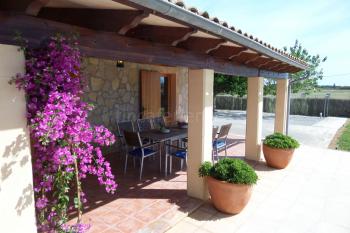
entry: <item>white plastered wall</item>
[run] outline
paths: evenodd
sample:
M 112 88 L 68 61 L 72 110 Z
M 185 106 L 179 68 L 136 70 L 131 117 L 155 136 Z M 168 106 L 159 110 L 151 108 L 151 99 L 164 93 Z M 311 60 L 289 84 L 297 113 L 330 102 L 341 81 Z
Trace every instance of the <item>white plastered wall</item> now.
M 25 100 L 23 91 L 17 90 L 15 86 L 8 83 L 10 79 L 18 73 L 23 73 L 25 70 L 25 61 L 23 52 L 18 50 L 18 47 L 0 44 L 0 139 L 0 232 L 8 233 L 32 233 L 37 232 L 35 222 L 35 214 L 33 193 L 32 165 L 31 161 L 30 146 L 25 115 Z

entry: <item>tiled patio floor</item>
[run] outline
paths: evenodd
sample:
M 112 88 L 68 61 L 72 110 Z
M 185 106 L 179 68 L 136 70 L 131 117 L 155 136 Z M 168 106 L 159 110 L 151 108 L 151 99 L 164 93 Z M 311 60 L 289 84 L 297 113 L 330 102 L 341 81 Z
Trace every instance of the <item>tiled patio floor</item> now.
M 124 155 L 112 154 L 107 156 L 111 163 L 113 169 L 113 173 L 116 174 L 118 186 L 117 193 L 114 195 L 107 194 L 102 187 L 98 185 L 95 177 L 89 178 L 83 183 L 83 189 L 88 198 L 88 203 L 84 204 L 84 209 L 83 221 L 92 225 L 89 233 L 128 232 L 164 232 L 201 205 L 201 201 L 188 197 L 186 192 L 187 184 L 186 172 L 179 171 L 180 165 L 174 161 L 174 170 L 179 172 L 164 178 L 164 174 L 159 172 L 159 160 L 152 160 L 152 158 L 145 160 L 145 169 L 142 183 L 138 181 L 138 176 L 139 168 L 137 163 L 136 169 L 133 168 L 132 161 L 130 158 L 127 175 L 123 175 Z M 244 154 L 244 139 L 237 137 L 233 137 L 236 139 L 230 139 L 231 149 L 231 154 L 240 155 Z
M 233 216 L 226 215 L 218 212 L 208 203 L 203 205 L 168 231 L 168 233 L 189 233 L 194 232 L 211 233 L 224 232 L 240 233 L 350 233 L 350 153 L 302 146 L 296 153 L 288 169 L 280 170 L 269 169 L 263 162 L 252 163 L 259 176 L 259 181 L 255 188 L 251 199 L 248 205 L 240 214 Z

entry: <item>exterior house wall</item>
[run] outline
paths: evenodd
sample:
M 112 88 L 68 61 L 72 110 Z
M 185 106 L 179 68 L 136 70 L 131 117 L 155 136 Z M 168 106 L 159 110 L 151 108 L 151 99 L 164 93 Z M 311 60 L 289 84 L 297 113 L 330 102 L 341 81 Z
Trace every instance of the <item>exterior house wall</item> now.
M 176 98 L 176 120 L 183 121 L 188 119 L 188 68 L 180 67 L 172 67 L 124 62 L 124 68 L 116 68 L 116 61 L 112 60 L 100 59 L 87 57 L 83 59 L 83 66 L 87 81 L 87 89 L 85 93 L 84 100 L 95 105 L 95 109 L 90 113 L 89 118 L 90 122 L 94 124 L 102 124 L 115 133 L 117 121 L 135 120 L 139 118 L 140 114 L 139 110 L 140 102 L 140 74 L 141 70 L 157 71 L 166 74 L 172 73 L 176 74 L 177 95 Z
M 1 111 L 0 130 L 0 206 L 1 232 L 23 232 L 32 233 L 36 232 L 33 187 L 32 169 L 29 139 L 25 115 L 26 111 L 24 94 L 22 91 L 18 91 L 14 85 L 9 85 L 8 81 L 18 73 L 24 73 L 25 69 L 25 61 L 23 52 L 18 50 L 18 47 L 0 44 L 0 107 Z

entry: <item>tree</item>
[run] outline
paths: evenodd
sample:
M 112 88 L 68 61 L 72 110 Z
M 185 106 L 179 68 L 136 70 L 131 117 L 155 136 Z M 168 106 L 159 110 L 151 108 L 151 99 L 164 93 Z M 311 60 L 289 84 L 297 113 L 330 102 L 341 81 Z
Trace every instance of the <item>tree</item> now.
M 226 94 L 237 95 L 241 97 L 247 94 L 247 78 L 243 77 L 226 75 L 216 73 L 214 77 L 214 96 L 221 93 L 222 94 Z
M 323 78 L 323 71 L 320 65 L 327 60 L 327 57 L 321 58 L 320 55 L 313 55 L 309 54 L 308 50 L 302 47 L 302 45 L 296 40 L 294 45 L 289 48 L 289 53 L 294 56 L 303 60 L 309 64 L 307 69 L 290 75 L 290 81 L 293 93 L 301 92 L 302 91 L 308 94 L 318 89 L 318 81 Z M 214 85 L 214 94 L 216 95 L 220 93 L 242 96 L 246 95 L 247 91 L 247 78 L 220 74 L 215 74 Z M 264 79 L 264 95 L 276 95 L 276 80 L 272 79 Z M 287 46 L 283 49 L 287 52 Z
M 297 39 L 294 45 L 288 49 L 287 47 L 284 47 L 284 51 L 288 52 L 292 55 L 298 58 L 303 60 L 308 63 L 308 67 L 306 70 L 295 73 L 290 75 L 290 82 L 292 89 L 293 93 L 301 92 L 305 92 L 305 94 L 309 94 L 314 91 L 318 90 L 318 81 L 323 79 L 323 69 L 319 66 L 328 59 L 325 57 L 321 58 L 320 55 L 311 55 L 308 50 L 302 47 L 301 43 Z M 275 95 L 276 89 L 276 81 L 271 79 L 265 80 L 264 94 L 270 94 Z

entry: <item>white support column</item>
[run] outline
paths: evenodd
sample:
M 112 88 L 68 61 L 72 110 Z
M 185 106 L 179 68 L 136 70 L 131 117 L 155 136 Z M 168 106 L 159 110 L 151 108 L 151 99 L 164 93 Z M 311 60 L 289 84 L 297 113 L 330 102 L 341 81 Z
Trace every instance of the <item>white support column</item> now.
M 203 178 L 198 177 L 198 170 L 201 164 L 205 161 L 211 161 L 212 145 L 212 131 L 213 109 L 213 93 L 214 71 L 204 69 L 202 70 L 189 70 L 189 90 L 188 92 L 189 110 L 188 149 L 188 158 L 187 181 L 187 191 L 189 196 L 205 200 L 208 199 L 208 194 L 206 184 Z
M 277 80 L 276 91 L 276 95 L 275 116 L 275 123 L 274 130 L 275 132 L 279 132 L 285 134 L 286 132 L 287 111 L 288 99 L 288 83 L 289 83 L 288 79 L 279 79 Z
M 253 160 L 260 160 L 261 152 L 261 143 L 262 125 L 263 103 L 263 95 L 264 77 L 248 77 L 248 84 L 247 107 L 246 132 L 245 155 L 246 159 Z
M 25 69 L 25 61 L 23 52 L 18 50 L 20 48 L 13 46 L 0 44 L 0 107 L 1 111 L 0 130 L 0 166 L 1 170 L 0 189 L 0 206 L 1 232 L 25 232 L 32 233 L 37 232 L 35 214 L 32 169 L 29 136 L 27 128 L 26 115 L 26 104 L 23 91 L 17 90 L 15 86 L 8 83 L 10 79 L 18 73 L 24 73 Z

